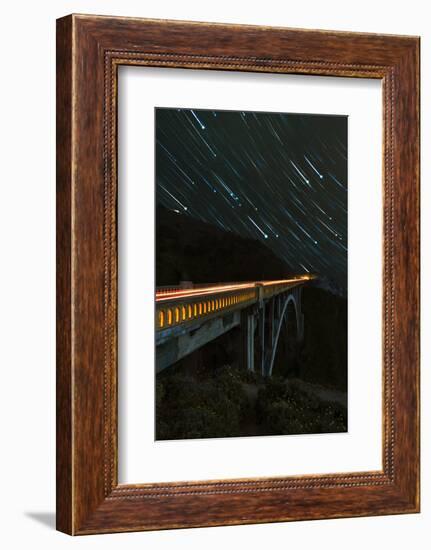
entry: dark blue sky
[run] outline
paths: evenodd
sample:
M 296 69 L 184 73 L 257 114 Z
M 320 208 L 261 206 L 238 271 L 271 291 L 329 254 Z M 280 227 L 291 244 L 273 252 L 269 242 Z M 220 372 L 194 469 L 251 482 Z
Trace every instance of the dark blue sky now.
M 286 262 L 293 271 L 300 273 L 314 272 L 334 280 L 343 288 L 347 288 L 347 117 L 339 116 L 163 108 L 156 111 L 156 200 L 180 215 L 191 216 L 226 230 L 260 240 Z

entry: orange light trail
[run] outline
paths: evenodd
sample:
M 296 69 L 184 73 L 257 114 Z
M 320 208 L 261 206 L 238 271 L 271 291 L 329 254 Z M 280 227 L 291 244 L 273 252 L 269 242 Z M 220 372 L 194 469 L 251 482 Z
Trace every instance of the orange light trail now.
M 255 283 L 243 283 L 245 284 L 225 285 L 221 285 L 204 287 L 197 289 L 181 289 L 172 291 L 164 292 L 162 291 L 156 292 L 156 301 L 170 300 L 174 298 L 198 296 L 217 293 L 222 292 L 228 292 L 236 290 L 240 290 L 255 287 Z
M 215 285 L 192 289 L 180 289 L 164 291 L 156 291 L 156 302 L 166 301 L 174 299 L 191 297 L 204 296 L 209 294 L 222 293 L 250 288 L 254 288 L 258 286 L 269 286 L 281 284 L 295 283 L 301 281 L 313 279 L 313 276 L 308 275 L 304 275 L 293 278 L 269 281 L 259 281 L 235 284 L 229 284 Z

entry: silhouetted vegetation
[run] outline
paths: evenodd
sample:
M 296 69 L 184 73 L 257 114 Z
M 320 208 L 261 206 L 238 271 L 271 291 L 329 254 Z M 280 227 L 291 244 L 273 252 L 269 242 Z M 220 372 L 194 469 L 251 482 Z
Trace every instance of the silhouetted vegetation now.
M 335 403 L 324 402 L 315 396 L 311 396 L 300 390 L 283 379 L 271 378 L 266 381 L 264 386 L 259 390 L 257 402 L 258 420 L 265 425 L 265 434 L 271 435 L 328 433 L 343 432 L 347 430 L 347 416 L 345 408 Z
M 212 372 L 202 370 L 198 373 L 183 372 L 177 368 L 158 377 L 156 391 L 156 436 L 157 440 L 229 437 L 241 436 L 303 434 L 344 432 L 347 428 L 347 414 L 345 408 L 335 403 L 327 403 L 300 390 L 281 377 L 264 379 L 257 375 L 234 367 L 224 366 Z
M 194 376 L 177 372 L 171 376 L 159 377 L 157 384 L 157 439 L 172 439 L 237 436 L 241 435 L 240 422 L 247 406 L 247 400 L 243 393 L 239 376 L 237 371 L 228 367 L 217 369 L 216 375 L 200 380 Z

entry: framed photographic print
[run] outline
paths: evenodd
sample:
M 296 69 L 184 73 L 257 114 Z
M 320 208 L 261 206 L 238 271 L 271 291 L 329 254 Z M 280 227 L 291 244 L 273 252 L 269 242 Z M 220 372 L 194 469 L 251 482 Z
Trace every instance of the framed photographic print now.
M 57 21 L 57 529 L 70 534 L 82 534 L 419 512 L 419 39 L 414 37 L 77 15 L 70 15 Z

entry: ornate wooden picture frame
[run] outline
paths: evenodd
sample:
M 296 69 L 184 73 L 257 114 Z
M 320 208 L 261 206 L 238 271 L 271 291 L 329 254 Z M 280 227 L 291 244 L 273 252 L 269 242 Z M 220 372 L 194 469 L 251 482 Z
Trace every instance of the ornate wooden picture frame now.
M 419 39 L 414 37 L 107 17 L 72 15 L 57 20 L 57 529 L 69 534 L 82 534 L 405 513 L 419 512 Z M 383 410 L 382 471 L 251 479 L 148 483 L 139 485 L 118 484 L 117 393 L 117 70 L 120 65 L 203 69 L 381 79 L 383 88 L 383 227 Z

